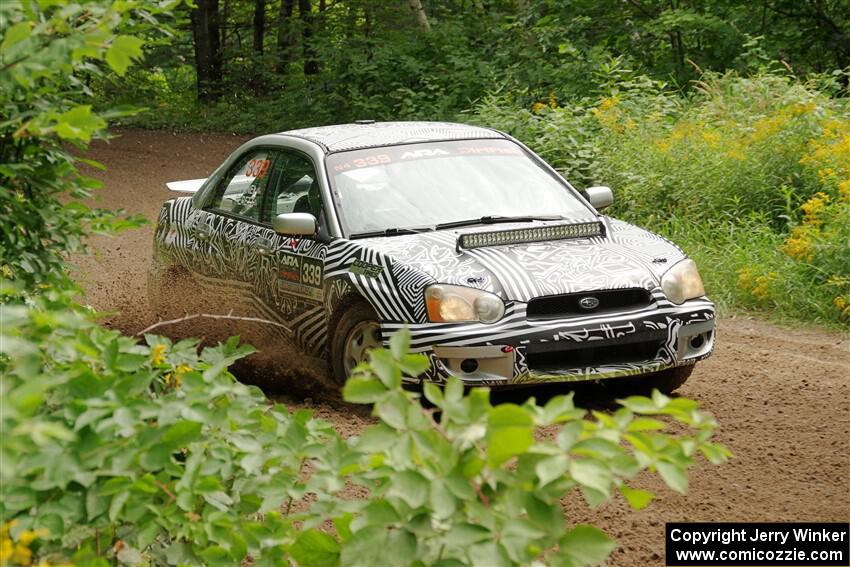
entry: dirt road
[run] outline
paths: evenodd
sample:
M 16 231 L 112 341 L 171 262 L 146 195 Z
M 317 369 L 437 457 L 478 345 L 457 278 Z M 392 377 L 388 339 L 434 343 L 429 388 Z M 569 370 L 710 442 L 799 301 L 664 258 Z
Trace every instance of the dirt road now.
M 621 499 L 590 512 L 577 498 L 565 501 L 569 521 L 594 523 L 616 538 L 620 544 L 610 564 L 627 566 L 663 564 L 664 522 L 682 521 L 850 521 L 850 341 L 842 334 L 810 328 L 780 326 L 746 318 L 720 319 L 716 354 L 699 366 L 680 394 L 697 400 L 717 417 L 721 427 L 717 437 L 733 451 L 736 458 L 719 468 L 702 462 L 690 475 L 691 491 L 686 497 L 674 493 L 652 478 L 640 478 L 639 486 L 655 491 L 659 497 L 646 510 L 632 513 Z M 97 143 L 89 156 L 107 165 L 107 171 L 94 174 L 106 183 L 99 195 L 99 205 L 110 208 L 121 207 L 154 220 L 161 202 L 174 195 L 165 190 L 165 181 L 204 177 L 244 139 L 221 135 L 178 135 L 162 132 L 123 131 L 109 144 Z M 128 332 L 136 332 L 152 322 L 145 300 L 145 276 L 149 263 L 152 229 L 151 225 L 115 237 L 95 239 L 95 254 L 77 261 L 90 305 L 113 314 L 106 322 Z M 366 412 L 335 400 L 323 401 L 302 397 L 284 399 L 293 405 L 314 407 L 317 414 L 336 423 L 344 433 L 356 433 L 371 422 Z M 591 390 L 585 397 L 605 395 Z

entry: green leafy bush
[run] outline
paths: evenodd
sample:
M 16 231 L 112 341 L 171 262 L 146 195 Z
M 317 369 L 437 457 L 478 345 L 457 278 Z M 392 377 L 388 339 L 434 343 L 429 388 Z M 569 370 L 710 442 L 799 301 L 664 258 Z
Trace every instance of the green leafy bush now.
M 357 438 L 345 440 L 325 421 L 268 401 L 258 389 L 238 383 L 227 368 L 252 350 L 234 340 L 199 351 L 196 341 L 173 342 L 153 335 L 140 341 L 101 327 L 72 300 L 73 286 L 64 275 L 63 256 L 79 249 L 88 233 L 135 224 L 79 204 L 95 183 L 78 174 L 68 143 L 82 151 L 116 113 L 102 113 L 78 101 L 88 93 L 86 83 L 107 67 L 121 75 L 141 52 L 141 40 L 127 33 L 155 23 L 154 13 L 167 6 L 131 2 L 72 4 L 3 3 L 0 7 L 0 81 L 5 122 L 0 125 L 0 181 L 9 191 L 0 192 L 2 271 L 0 282 L 0 440 L 0 565 L 70 562 L 81 564 L 233 565 L 250 560 L 256 565 L 373 565 L 375 559 L 400 565 L 455 565 L 543 561 L 555 565 L 584 565 L 603 561 L 614 544 L 595 527 L 568 525 L 558 502 L 567 491 L 580 488 L 590 504 L 599 504 L 619 491 L 634 507 L 644 507 L 652 496 L 626 483 L 642 470 L 658 473 L 674 490 L 686 490 L 685 471 L 699 452 L 715 463 L 726 459 L 727 450 L 708 441 L 716 423 L 689 401 L 664 397 L 628 398 L 614 415 L 595 412 L 591 420 L 564 395 L 541 407 L 535 404 L 491 406 L 485 389 L 475 389 L 465 396 L 459 381 L 451 380 L 444 391 L 429 385 L 424 393 L 437 409 L 424 410 L 416 394 L 401 389 L 401 374 L 418 375 L 426 360 L 407 354 L 406 334 L 393 336 L 390 350 L 377 350 L 344 390 L 349 401 L 373 404 L 379 422 Z M 437 82 L 430 93 L 409 105 L 411 111 L 442 96 Z M 673 422 L 690 432 L 675 437 L 662 431 Z M 539 428 L 548 428 L 554 440 L 536 439 Z M 401 83 L 397 90 L 403 103 L 409 87 Z
M 41 558 L 88 563 L 96 558 L 126 563 L 234 565 L 249 554 L 257 560 L 279 564 L 294 541 L 293 521 L 278 510 L 310 490 L 325 490 L 337 480 L 341 457 L 349 451 L 327 422 L 311 419 L 306 411 L 291 413 L 282 405 L 270 405 L 259 389 L 237 383 L 226 367 L 253 349 L 230 342 L 198 352 L 194 340 L 171 344 L 166 338 L 147 336 L 144 344 L 94 324 L 79 313 L 8 304 L 0 307 L 2 321 L 0 379 L 2 430 L 0 479 L 4 488 L 0 516 L 18 521 L 9 533 L 14 540 L 21 532 L 43 530 L 36 555 Z M 308 459 L 314 468 L 308 484 L 302 480 L 302 470 Z
M 111 231 L 138 225 L 142 219 L 122 217 L 121 212 L 90 208 L 83 202 L 100 183 L 79 173 L 75 164 L 80 162 L 100 166 L 75 155 L 93 138 L 102 137 L 108 120 L 126 114 L 126 110 L 97 111 L 92 108 L 88 84 L 91 78 L 110 71 L 123 75 L 134 60 L 141 58 L 143 40 L 133 35 L 158 26 L 155 16 L 168 9 L 170 4 L 132 0 L 127 2 L 90 2 L 78 4 L 59 2 L 0 2 L 0 115 L 0 235 L 0 269 L 3 275 L 25 283 L 31 289 L 40 284 L 61 282 L 65 286 L 65 254 L 81 250 L 85 236 L 94 232 Z
M 477 108 L 474 121 L 508 131 L 529 144 L 580 188 L 598 184 L 611 185 L 617 198 L 610 214 L 663 233 L 698 258 L 709 294 L 724 307 L 767 308 L 779 316 L 850 325 L 850 257 L 847 250 L 850 203 L 850 105 L 847 98 L 834 98 L 813 85 L 773 73 L 751 77 L 704 75 L 695 93 L 686 98 L 649 79 L 624 75 L 613 67 L 607 74 L 616 76 L 605 95 L 568 104 L 542 102 L 523 110 L 507 96 L 486 98 Z
M 377 422 L 357 438 L 345 440 L 324 420 L 268 402 L 259 389 L 238 383 L 226 368 L 252 349 L 230 342 L 198 351 L 195 341 L 174 342 L 148 335 L 142 343 L 98 326 L 78 311 L 50 309 L 43 298 L 32 305 L 10 303 L 0 306 L 0 413 L 3 498 L 0 509 L 10 547 L 25 541 L 37 559 L 82 563 L 235 565 L 250 556 L 257 565 L 412 565 L 505 565 L 538 561 L 553 565 L 584 565 L 602 562 L 615 544 L 595 527 L 570 525 L 558 501 L 565 493 L 579 488 L 590 505 L 597 505 L 620 493 L 636 508 L 644 507 L 653 496 L 627 483 L 643 470 L 656 471 L 673 490 L 687 490 L 686 470 L 700 452 L 716 464 L 727 458 L 726 448 L 708 441 L 717 423 L 692 401 L 660 395 L 626 398 L 614 414 L 577 409 L 568 395 L 546 402 L 491 406 L 487 389 L 477 387 L 465 395 L 459 380 L 451 380 L 443 390 L 429 383 L 424 392 L 434 408 L 424 409 L 417 394 L 401 389 L 402 374 L 419 374 L 427 363 L 421 355 L 407 355 L 406 332 L 393 336 L 389 350 L 378 350 L 345 386 L 345 398 L 351 402 L 373 404 Z M 676 436 L 663 432 L 673 422 L 686 427 Z

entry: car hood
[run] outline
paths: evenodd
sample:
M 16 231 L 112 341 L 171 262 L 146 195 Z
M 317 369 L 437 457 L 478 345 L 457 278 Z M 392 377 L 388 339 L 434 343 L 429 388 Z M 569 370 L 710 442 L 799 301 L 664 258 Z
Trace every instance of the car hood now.
M 469 250 L 459 249 L 456 242 L 461 234 L 530 227 L 529 223 L 490 225 L 459 230 L 449 230 L 400 236 L 363 239 L 359 243 L 365 247 L 389 257 L 394 263 L 401 263 L 431 277 L 437 282 L 478 288 L 496 293 L 508 300 L 527 301 L 535 297 L 604 289 L 627 288 L 641 288 L 650 290 L 657 287 L 664 272 L 686 256 L 680 249 L 662 237 L 625 222 L 603 217 L 606 236 L 488 247 Z M 563 224 L 563 222 L 536 222 L 534 226 Z

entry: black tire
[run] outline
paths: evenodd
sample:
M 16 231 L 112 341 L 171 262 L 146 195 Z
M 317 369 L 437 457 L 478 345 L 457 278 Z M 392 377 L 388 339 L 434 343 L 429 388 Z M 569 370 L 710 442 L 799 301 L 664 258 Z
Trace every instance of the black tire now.
M 380 326 L 376 312 L 367 302 L 359 301 L 345 307 L 333 328 L 333 334 L 330 338 L 330 362 L 332 377 L 337 384 L 343 386 L 355 364 L 367 357 L 368 349 L 380 345 Z

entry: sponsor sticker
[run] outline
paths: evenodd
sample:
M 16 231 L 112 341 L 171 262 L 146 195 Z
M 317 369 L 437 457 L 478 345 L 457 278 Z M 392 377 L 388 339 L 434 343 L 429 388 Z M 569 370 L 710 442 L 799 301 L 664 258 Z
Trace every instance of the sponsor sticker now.
M 270 166 L 270 160 L 266 159 L 254 159 L 249 161 L 244 176 L 249 177 L 264 178 Z
M 294 293 L 314 297 L 317 290 L 321 290 L 323 282 L 323 262 L 318 259 L 287 253 L 278 254 L 279 261 L 278 268 L 278 279 L 293 285 L 292 289 L 287 286 Z
M 356 260 L 349 266 L 349 271 L 354 274 L 363 275 L 367 277 L 374 278 L 378 277 L 383 270 L 382 266 L 365 262 L 360 260 Z

